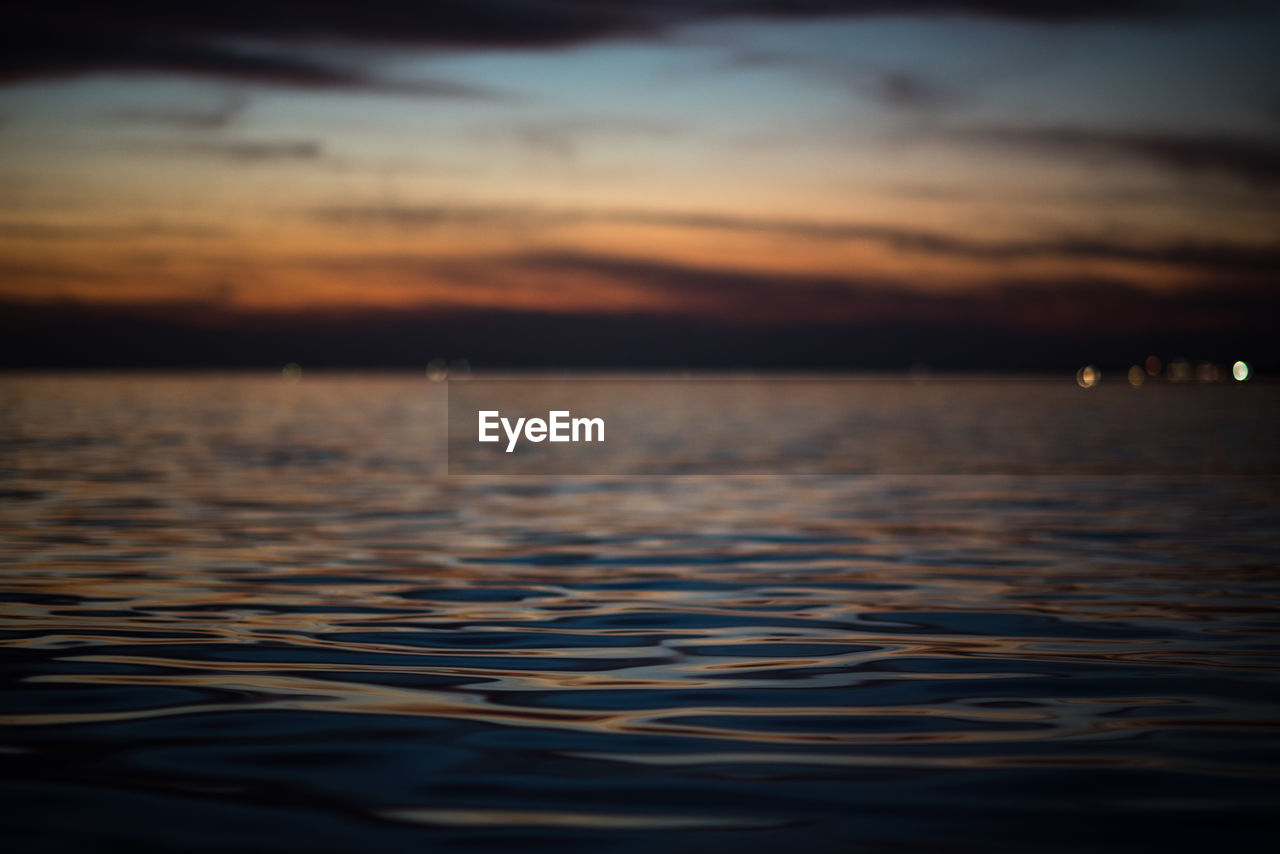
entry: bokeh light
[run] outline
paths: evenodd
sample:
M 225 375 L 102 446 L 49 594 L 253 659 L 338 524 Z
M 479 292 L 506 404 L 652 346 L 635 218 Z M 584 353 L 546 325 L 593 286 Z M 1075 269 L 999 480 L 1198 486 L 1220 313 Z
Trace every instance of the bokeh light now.
M 1251 369 L 1247 362 L 1241 361 L 1236 361 L 1232 367 L 1232 375 L 1235 380 L 1242 382 L 1248 380 L 1251 374 Z
M 1100 381 L 1101 375 L 1100 371 L 1094 365 L 1089 365 L 1077 370 L 1076 381 L 1081 388 L 1092 388 Z
M 464 358 L 459 358 L 452 361 L 449 367 L 449 376 L 453 379 L 469 379 L 471 376 L 471 366 L 468 360 Z

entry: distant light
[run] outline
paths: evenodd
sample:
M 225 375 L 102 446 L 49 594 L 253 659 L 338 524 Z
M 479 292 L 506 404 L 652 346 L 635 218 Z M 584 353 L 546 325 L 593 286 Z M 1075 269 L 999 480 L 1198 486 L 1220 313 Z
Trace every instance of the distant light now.
M 1179 357 L 1169 364 L 1169 370 L 1170 379 L 1175 382 L 1185 382 L 1192 379 L 1193 371 L 1191 364 L 1187 359 Z
M 1202 362 L 1197 367 L 1196 372 L 1196 376 L 1199 381 L 1203 383 L 1207 383 L 1215 381 L 1215 366 L 1210 362 Z
M 449 374 L 451 378 L 458 379 L 469 379 L 471 375 L 471 367 L 467 359 L 463 358 L 457 358 L 449 365 Z
M 1241 382 L 1245 381 L 1250 378 L 1251 371 L 1250 366 L 1245 361 L 1236 361 L 1232 367 L 1231 372 L 1234 379 Z
M 302 372 L 301 366 L 298 363 L 292 362 L 285 365 L 282 369 L 282 375 L 285 380 L 292 382 L 296 382 L 300 380 Z
M 1141 387 L 1145 381 L 1146 375 L 1142 366 L 1136 365 L 1132 365 L 1128 371 L 1128 380 L 1131 386 L 1135 388 Z
M 1083 388 L 1092 388 L 1098 383 L 1101 377 L 1100 371 L 1094 365 L 1090 365 L 1082 368 L 1077 371 L 1076 379 L 1079 386 Z
M 1160 375 L 1162 368 L 1161 360 L 1156 355 L 1149 355 L 1145 361 L 1145 368 L 1148 375 L 1152 377 L 1156 377 Z
M 448 366 L 446 361 L 442 358 L 435 358 L 430 361 L 426 367 L 426 375 L 428 379 L 433 382 L 439 382 L 448 378 Z

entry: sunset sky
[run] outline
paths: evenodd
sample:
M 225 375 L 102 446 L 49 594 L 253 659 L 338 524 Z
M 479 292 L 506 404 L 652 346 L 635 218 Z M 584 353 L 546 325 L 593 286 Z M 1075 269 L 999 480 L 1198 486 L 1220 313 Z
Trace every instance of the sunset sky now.
M 131 321 L 221 331 L 371 324 L 370 318 L 417 318 L 431 331 L 452 317 L 471 332 L 448 345 L 483 353 L 487 312 L 511 330 L 557 318 L 598 319 L 658 331 L 658 321 L 720 329 L 968 328 L 1066 340 L 1177 335 L 1264 341 L 1274 324 L 1280 239 L 1280 15 L 1271 4 L 1101 2 L 568 2 L 298 3 L 9 4 L 0 31 L 0 311 L 28 331 L 22 346 Z M 8 362 L 42 361 L 8 347 Z M 364 361 L 349 349 L 328 362 Z

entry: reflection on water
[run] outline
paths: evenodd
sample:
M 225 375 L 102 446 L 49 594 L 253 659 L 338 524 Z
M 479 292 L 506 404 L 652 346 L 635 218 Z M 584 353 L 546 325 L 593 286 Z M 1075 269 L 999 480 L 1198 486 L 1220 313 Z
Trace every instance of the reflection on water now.
M 22 850 L 404 851 L 539 848 L 549 851 L 754 850 L 1125 850 L 1206 846 L 1258 849 L 1270 831 L 1280 778 L 1277 602 L 1280 516 L 1273 479 L 1122 477 L 445 478 L 439 452 L 443 389 L 420 380 L 388 377 L 267 379 L 173 377 L 11 378 L 0 383 L 5 699 L 0 751 L 11 836 Z

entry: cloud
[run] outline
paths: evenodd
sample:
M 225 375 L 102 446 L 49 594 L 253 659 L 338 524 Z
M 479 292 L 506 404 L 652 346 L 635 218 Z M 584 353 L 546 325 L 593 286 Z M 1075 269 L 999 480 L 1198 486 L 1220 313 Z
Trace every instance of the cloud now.
M 1182 11 L 1185 4 L 1155 0 L 1118 0 L 1112 3 L 1101 0 L 1049 0 L 1043 3 L 1032 0 L 871 0 L 865 3 L 854 0 L 801 0 L 791 3 L 768 0 L 745 0 L 745 2 L 707 3 L 704 8 L 718 9 L 727 15 L 755 15 L 763 17 L 794 18 L 829 16 L 856 17 L 889 16 L 948 16 L 957 15 L 993 18 L 1036 23 L 1052 23 L 1102 19 L 1138 19 L 1163 18 Z
M 228 127 L 240 117 L 247 105 L 247 98 L 236 96 L 208 106 L 174 104 L 154 107 L 138 107 L 118 110 L 107 115 L 111 120 L 124 123 L 152 125 L 194 130 L 215 130 Z
M 486 226 L 553 224 L 564 222 L 582 221 L 585 215 L 580 212 L 542 212 L 537 209 L 517 207 L 453 205 L 427 205 L 423 206 L 332 206 L 315 209 L 310 214 L 318 220 L 339 225 L 379 226 L 383 225 L 411 228 L 430 228 L 455 225 Z
M 767 68 L 786 67 L 795 65 L 801 62 L 797 57 L 784 53 L 756 48 L 733 47 L 716 67 L 720 69 L 737 70 L 754 70 Z
M 322 208 L 311 212 L 316 218 L 339 225 L 390 226 L 405 228 L 467 227 L 480 228 L 549 228 L 596 222 L 768 234 L 823 241 L 868 241 L 905 254 L 939 256 L 996 262 L 1035 259 L 1124 262 L 1190 268 L 1224 274 L 1258 274 L 1271 277 L 1280 272 L 1280 243 L 1258 245 L 1188 238 L 1137 243 L 1110 236 L 1052 235 L 1034 239 L 974 240 L 940 232 L 874 223 L 794 220 L 664 211 L 628 210 L 549 209 L 525 207 L 440 205 L 432 206 L 343 206 Z
M 827 318 L 833 320 L 875 316 L 884 296 L 904 294 L 890 282 L 868 278 L 760 273 L 729 268 L 696 267 L 630 257 L 565 251 L 541 251 L 509 256 L 498 263 L 519 273 L 536 272 L 560 275 L 579 274 L 634 287 L 653 300 L 653 304 L 673 313 L 700 316 L 715 316 L 736 321 L 761 322 Z
M 144 7 L 132 10 L 116 6 L 93 9 L 70 3 L 71 9 L 57 9 L 57 3 L 10 12 L 11 19 L 0 23 L 0 85 L 94 73 L 176 73 L 293 88 L 345 90 L 349 89 L 441 97 L 490 99 L 504 97 L 495 91 L 446 80 L 397 81 L 383 78 L 365 69 L 306 56 L 287 42 L 248 46 L 241 40 L 252 35 L 253 10 L 262 9 L 264 19 L 270 19 L 270 4 L 246 4 L 224 8 L 210 3 L 203 18 L 194 8 L 184 13 L 150 7 L 145 3 L 124 3 L 124 7 Z M 299 9 L 298 29 L 290 38 L 303 39 L 306 35 L 305 10 Z M 239 7 L 246 26 L 236 26 L 234 9 Z
M 1271 331 L 1280 295 L 1268 282 L 1249 284 L 1207 274 L 1182 287 L 1153 289 L 1113 276 L 1080 274 L 1029 278 L 993 276 L 984 282 L 953 283 L 945 289 L 922 290 L 914 280 L 899 277 L 770 272 L 724 266 L 699 266 L 644 257 L 566 250 L 544 250 L 509 254 L 442 257 L 410 253 L 312 257 L 304 262 L 306 270 L 399 287 L 403 311 L 455 312 L 460 311 L 517 312 L 528 314 L 566 312 L 604 317 L 687 319 L 734 328 L 776 328 L 799 325 L 825 329 L 853 325 L 904 324 L 974 330 L 995 329 L 1060 336 L 1122 335 L 1212 330 L 1253 334 Z M 352 310 L 361 310 L 358 298 L 353 298 Z
M 899 69 L 888 70 L 842 59 L 837 61 L 823 60 L 810 56 L 738 47 L 732 47 L 720 61 L 710 67 L 715 71 L 756 71 L 761 69 L 784 68 L 804 73 L 816 79 L 851 89 L 860 96 L 890 110 L 923 112 L 936 111 L 956 106 L 968 100 L 967 94 L 949 84 L 944 85 L 920 74 Z
M 927 111 L 937 110 L 952 106 L 963 100 L 959 93 L 949 87 L 943 86 L 919 75 L 903 72 L 891 72 L 876 76 L 870 84 L 863 87 L 871 98 L 883 106 L 893 109 Z
M 584 274 L 637 287 L 664 302 L 669 313 L 764 325 L 793 322 L 832 323 L 898 321 L 956 324 L 1051 332 L 1142 331 L 1165 328 L 1256 328 L 1280 308 L 1280 295 L 1269 287 L 1243 286 L 1211 278 L 1191 287 L 1156 292 L 1119 279 L 1081 276 L 1028 280 L 996 279 L 979 288 L 971 286 L 942 293 L 922 291 L 901 280 L 868 277 L 762 273 L 729 268 L 699 267 L 621 256 L 555 251 L 526 253 L 497 259 L 496 268 L 563 275 Z
M 154 145 L 148 144 L 144 148 L 169 153 L 191 154 L 245 162 L 255 162 L 320 159 L 324 152 L 322 143 L 315 140 L 249 140 L 206 142 L 190 142 Z
M 1273 328 L 1280 295 L 1272 286 L 1241 286 L 1209 275 L 1184 288 L 1151 290 L 1114 278 L 1077 276 L 1028 280 L 999 279 L 941 292 L 925 292 L 897 279 L 834 275 L 791 275 L 588 252 L 544 251 L 508 255 L 443 258 L 409 254 L 303 258 L 310 273 L 324 272 L 374 284 L 389 278 L 401 283 L 403 301 L 371 305 L 355 290 L 347 302 L 323 301 L 270 309 L 246 307 L 223 277 L 202 276 L 180 291 L 163 282 L 123 300 L 115 290 L 73 300 L 66 286 L 75 272 L 47 267 L 0 271 L 45 276 L 25 299 L 9 296 L 0 309 L 0 365 L 278 365 L 291 360 L 310 365 L 421 365 L 440 353 L 464 355 L 480 366 L 902 368 L 919 361 L 946 368 L 1073 369 L 1085 363 L 1126 366 L 1152 352 L 1211 359 L 1275 360 L 1280 354 Z
M 511 142 L 535 155 L 561 161 L 569 161 L 576 158 L 584 142 L 604 138 L 610 139 L 629 138 L 653 139 L 668 137 L 683 130 L 677 123 L 637 118 L 597 117 L 552 118 L 518 121 L 478 130 L 474 136 L 483 141 Z
M 450 49 L 557 48 L 607 39 L 660 37 L 683 25 L 736 18 L 803 19 L 897 15 L 969 15 L 1043 24 L 1099 19 L 1149 18 L 1167 16 L 1178 5 L 1147 0 L 1056 0 L 902 0 L 898 1 L 808 0 L 784 3 L 769 0 L 687 0 L 683 2 L 583 3 L 566 0 L 443 0 L 419 3 L 271 0 L 162 4 L 149 0 L 122 0 L 113 4 L 48 1 L 9 4 L 6 19 L 0 21 L 0 83 L 91 73 L 131 71 L 207 75 L 273 85 L 318 88 L 368 88 L 451 97 L 486 97 L 494 94 L 448 81 L 398 83 L 355 69 L 304 56 L 292 49 L 302 45 L 339 44 L 372 47 L 425 47 Z
M 981 143 L 1043 151 L 1049 154 L 1095 160 L 1118 158 L 1145 162 L 1164 169 L 1180 173 L 1214 173 L 1227 175 L 1257 187 L 1271 187 L 1280 182 L 1280 140 L 1215 133 L 1185 133 L 1112 130 L 1062 126 L 1045 128 L 996 127 L 961 130 L 947 135 Z
M 0 222 L 0 239 L 11 239 L 29 241 L 97 241 L 101 240 L 126 241 L 159 237 L 168 237 L 188 239 L 207 239 L 225 236 L 225 230 L 220 228 L 169 223 L 153 220 L 143 220 L 123 224 L 75 223 L 36 221 L 14 221 Z

